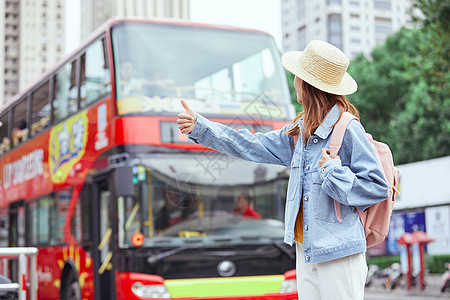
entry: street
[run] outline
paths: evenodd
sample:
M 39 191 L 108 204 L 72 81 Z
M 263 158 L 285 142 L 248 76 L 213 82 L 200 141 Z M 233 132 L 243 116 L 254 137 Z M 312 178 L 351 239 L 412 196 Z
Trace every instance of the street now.
M 427 287 L 422 291 L 414 288 L 409 291 L 405 287 L 400 287 L 393 290 L 385 290 L 384 288 L 376 286 L 377 287 L 370 287 L 366 288 L 365 293 L 365 300 L 380 300 L 384 299 L 407 300 L 418 300 L 441 299 L 450 299 L 450 292 L 442 293 L 440 291 L 440 274 L 428 274 L 426 277 Z
M 450 294 L 443 294 L 439 296 L 434 296 L 426 294 L 420 295 L 409 295 L 405 293 L 403 294 L 391 293 L 387 292 L 383 293 L 375 293 L 371 292 L 366 294 L 364 299 L 367 300 L 383 300 L 387 299 L 404 300 L 420 300 L 441 299 L 448 299 L 450 298 Z

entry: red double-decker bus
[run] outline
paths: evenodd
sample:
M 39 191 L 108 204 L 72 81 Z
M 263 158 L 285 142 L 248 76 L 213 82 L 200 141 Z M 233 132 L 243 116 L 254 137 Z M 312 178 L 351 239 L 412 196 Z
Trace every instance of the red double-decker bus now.
M 289 168 L 239 161 L 188 141 L 178 130 L 175 117 L 182 108 L 179 101 L 182 97 L 197 111 L 210 118 L 240 129 L 263 132 L 279 128 L 294 117 L 285 74 L 280 64 L 280 57 L 272 37 L 259 31 L 193 23 L 158 20 L 114 19 L 106 23 L 85 43 L 27 89 L 13 98 L 0 112 L 0 246 L 38 246 L 38 299 L 296 299 L 295 282 L 295 251 L 282 242 L 285 198 Z

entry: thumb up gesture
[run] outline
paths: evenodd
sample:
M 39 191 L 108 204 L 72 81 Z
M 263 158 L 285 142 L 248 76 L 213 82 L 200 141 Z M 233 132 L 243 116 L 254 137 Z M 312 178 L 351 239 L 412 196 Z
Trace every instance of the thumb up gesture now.
M 182 134 L 186 134 L 192 132 L 196 123 L 197 119 L 197 113 L 196 113 L 187 105 L 183 99 L 182 98 L 181 103 L 182 105 L 186 111 L 179 114 L 178 115 L 178 119 L 177 121 L 179 129 Z

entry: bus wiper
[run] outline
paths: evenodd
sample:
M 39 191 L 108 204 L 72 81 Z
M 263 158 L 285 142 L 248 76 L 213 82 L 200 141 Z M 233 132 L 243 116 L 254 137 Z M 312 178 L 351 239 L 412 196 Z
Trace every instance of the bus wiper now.
M 240 236 L 241 239 L 245 241 L 258 241 L 262 239 L 262 237 L 260 236 L 246 236 L 242 235 L 244 236 Z
M 282 242 L 279 241 L 271 240 L 271 244 L 277 249 L 281 251 L 281 252 L 285 254 L 291 259 L 295 260 L 295 255 L 285 247 L 285 243 L 281 241 Z M 241 239 L 245 241 L 255 241 L 264 239 L 267 240 L 267 238 L 264 238 L 260 236 L 240 236 Z
M 163 259 L 189 249 L 198 249 L 200 248 L 196 245 L 191 245 L 187 246 L 182 246 L 163 252 L 158 253 L 150 256 L 147 259 L 148 263 L 153 264 Z M 197 255 L 200 255 L 205 252 L 209 254 L 215 253 L 214 254 L 214 256 L 229 256 L 229 251 L 227 252 L 223 252 L 211 251 L 213 252 L 207 251 L 198 251 Z M 235 255 L 235 252 L 233 252 L 233 255 Z
M 158 253 L 154 255 L 149 256 L 147 259 L 147 261 L 151 264 L 153 264 L 164 258 L 168 257 L 183 251 L 187 249 L 192 248 L 191 246 L 181 246 L 167 251 Z
M 271 244 L 276 248 L 286 255 L 291 259 L 295 260 L 295 255 L 284 246 L 284 242 L 281 242 L 272 240 Z M 245 241 L 254 241 L 264 239 L 260 236 L 240 236 L 241 239 Z
M 147 258 L 148 263 L 153 264 L 163 259 L 189 249 L 197 249 L 197 255 L 203 255 L 214 256 L 227 257 L 243 255 L 266 255 L 270 253 L 266 252 L 254 252 L 254 250 L 238 250 L 240 249 L 232 250 L 224 250 L 210 249 L 206 250 L 204 249 L 200 249 L 199 245 L 185 245 L 166 251 L 162 252 L 152 255 Z M 295 260 L 295 255 L 290 251 L 283 246 L 283 242 L 272 241 L 271 244 L 277 249 L 288 256 L 291 259 Z M 253 236 L 241 236 L 240 238 L 244 240 L 255 240 L 262 239 L 261 237 Z
M 290 259 L 295 260 L 296 258 L 292 251 L 290 251 L 284 247 L 284 242 L 280 242 L 274 241 L 272 243 L 275 248 L 279 249 L 282 253 L 286 254 Z

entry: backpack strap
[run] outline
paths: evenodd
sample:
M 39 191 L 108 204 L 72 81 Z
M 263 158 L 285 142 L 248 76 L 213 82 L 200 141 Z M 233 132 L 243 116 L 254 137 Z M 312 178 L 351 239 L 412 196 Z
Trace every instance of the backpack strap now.
M 358 120 L 358 118 L 349 112 L 344 112 L 341 116 L 337 123 L 335 125 L 331 135 L 330 143 L 329 147 L 330 151 L 330 155 L 332 158 L 336 157 L 339 150 L 341 146 L 346 129 L 351 120 L 355 119 Z
M 348 112 L 344 112 L 334 127 L 331 135 L 329 148 L 330 150 L 330 157 L 334 158 L 336 157 L 341 146 L 346 129 L 351 120 L 355 119 L 358 120 L 358 118 L 352 114 Z M 336 216 L 339 222 L 342 222 L 341 210 L 340 203 L 334 199 L 334 204 Z

